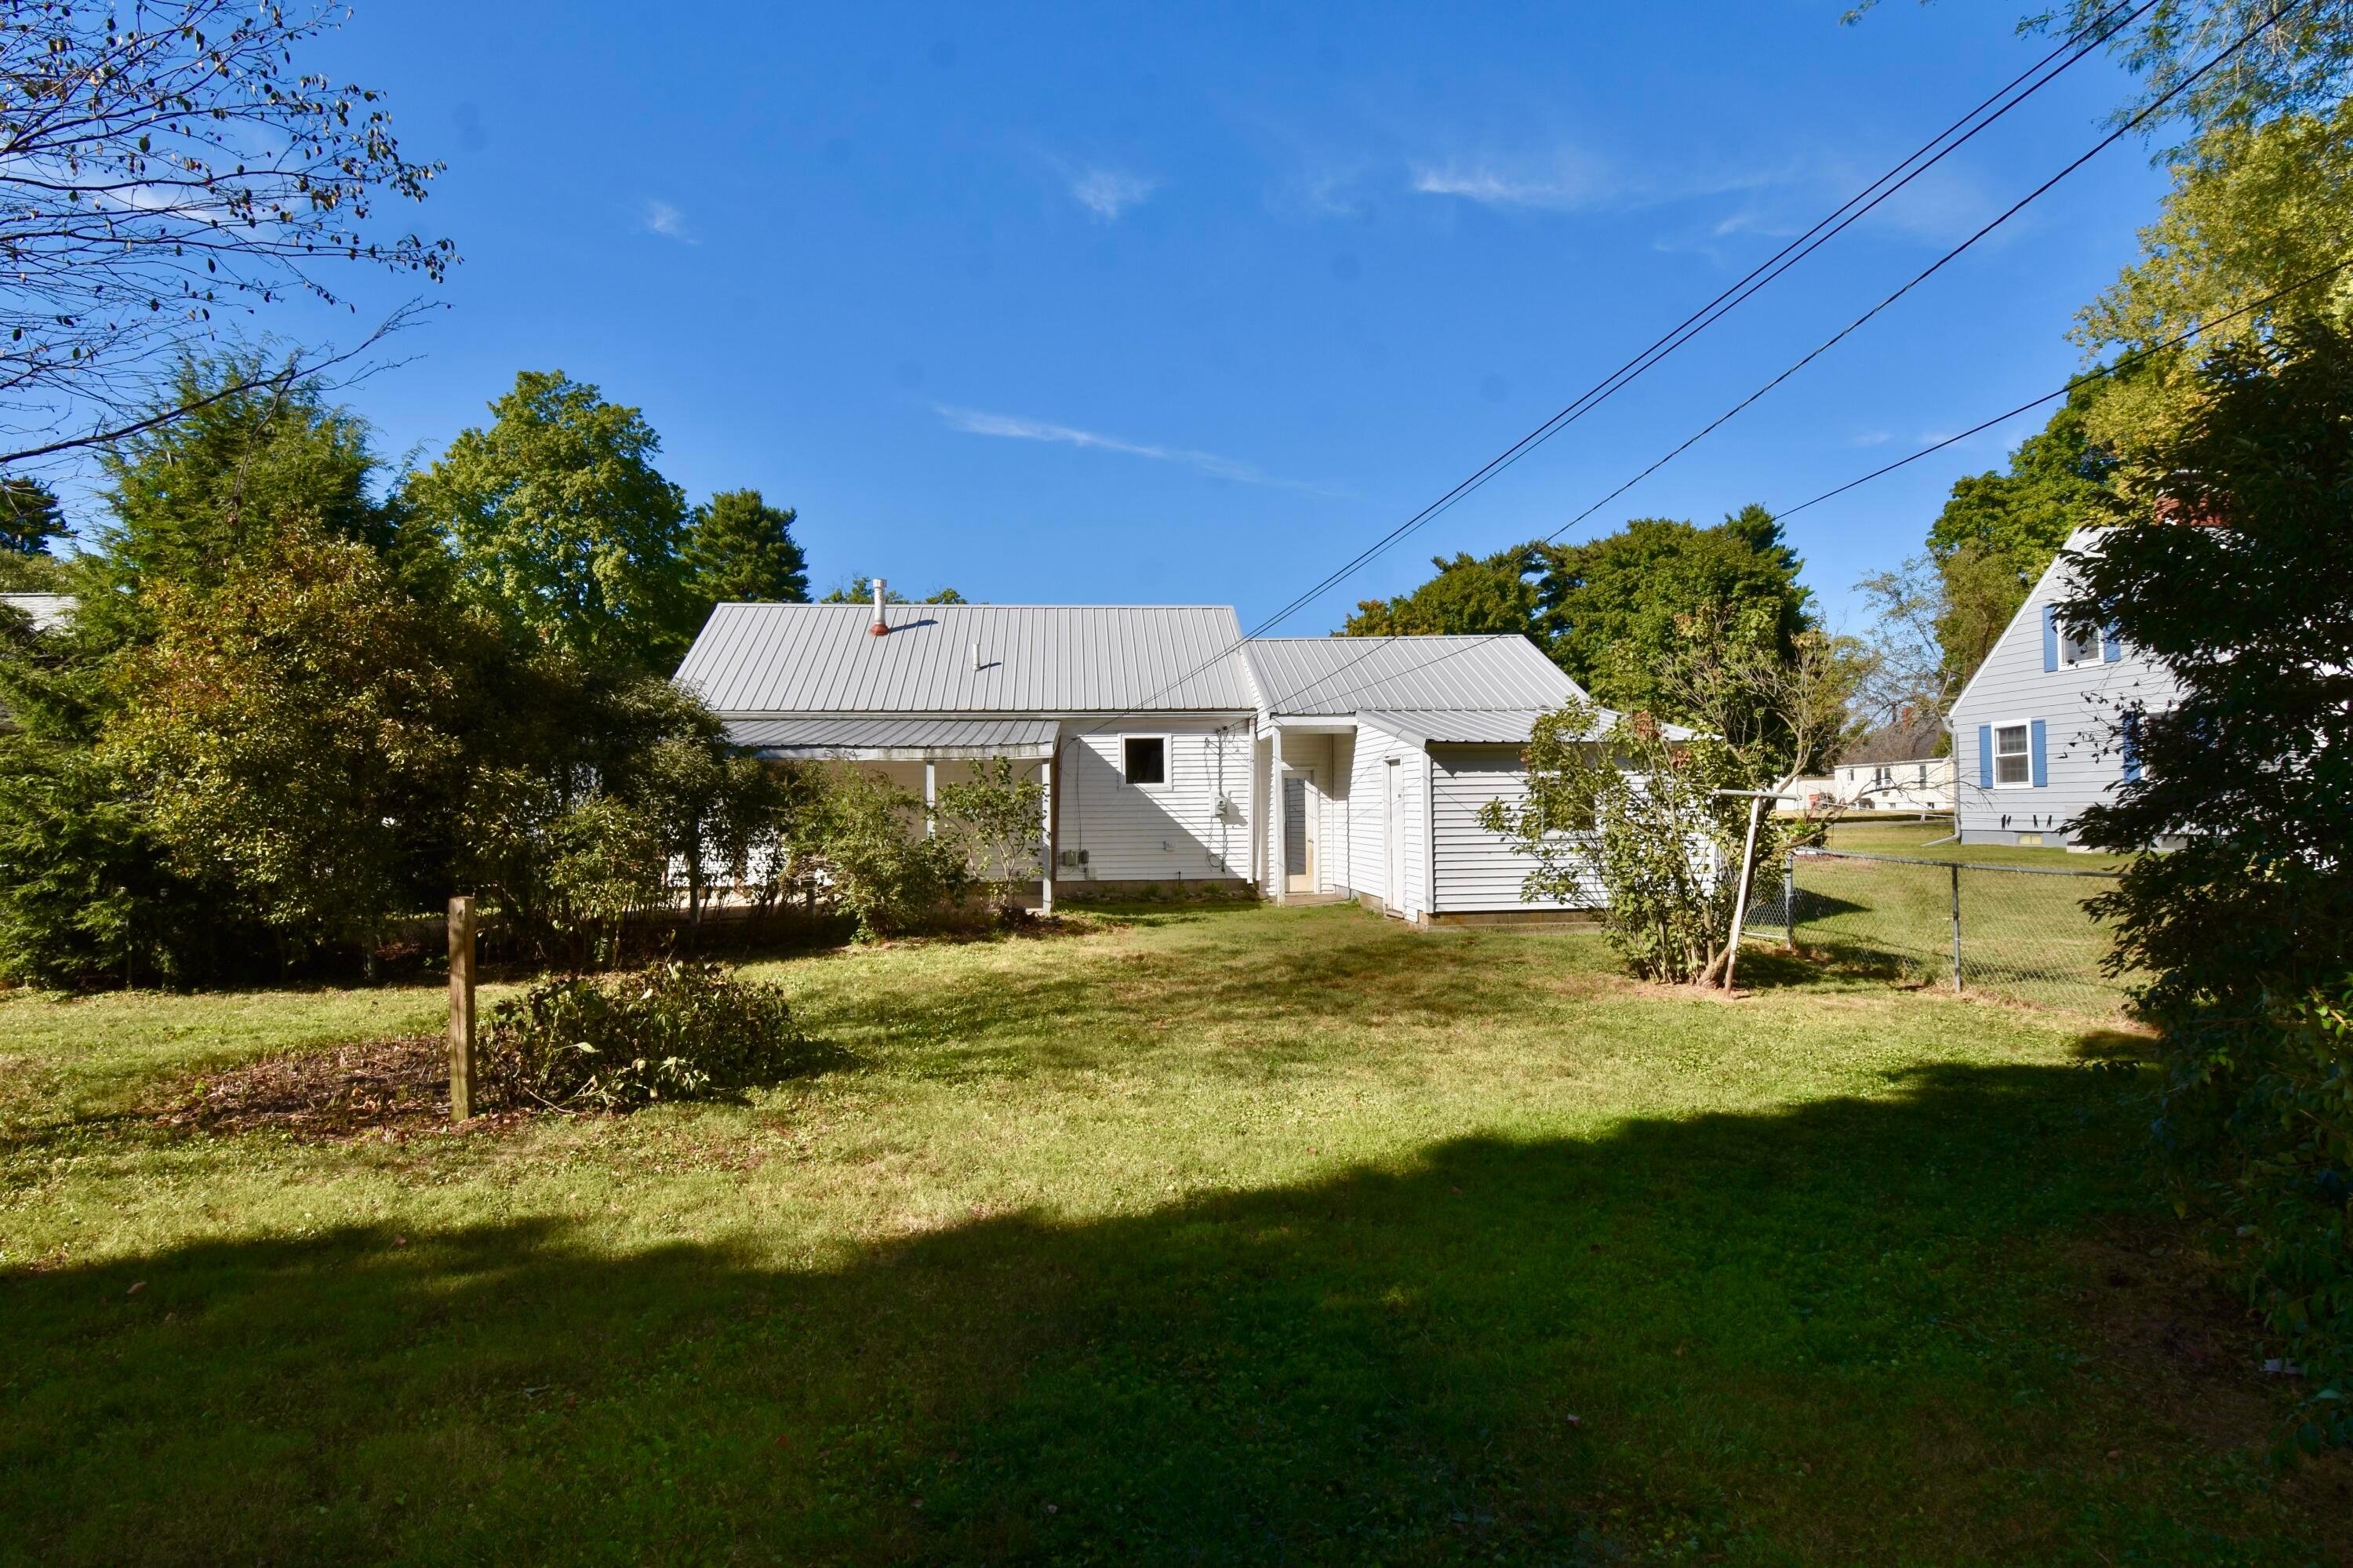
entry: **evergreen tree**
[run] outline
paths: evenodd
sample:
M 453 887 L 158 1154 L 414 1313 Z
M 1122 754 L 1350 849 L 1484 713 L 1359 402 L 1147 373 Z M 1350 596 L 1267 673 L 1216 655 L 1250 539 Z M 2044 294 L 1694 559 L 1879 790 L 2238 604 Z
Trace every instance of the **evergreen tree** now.
M 1518 634 L 1537 637 L 1537 589 L 1530 576 L 1536 564 L 1536 546 L 1521 546 L 1481 559 L 1461 552 L 1452 558 L 1431 557 L 1439 574 L 1410 592 L 1384 600 L 1362 600 L 1344 626 L 1342 635 Z
M 684 552 L 691 586 L 705 615 L 712 605 L 723 602 L 809 602 L 806 554 L 789 532 L 797 516 L 795 509 L 769 506 L 756 489 L 717 493 L 708 503 L 696 508 Z

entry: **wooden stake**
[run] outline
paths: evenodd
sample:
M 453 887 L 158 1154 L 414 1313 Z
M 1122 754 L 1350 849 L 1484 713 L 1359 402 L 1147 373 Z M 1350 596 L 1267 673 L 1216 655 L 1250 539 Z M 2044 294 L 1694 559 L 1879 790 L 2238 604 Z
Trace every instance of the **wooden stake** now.
M 475 913 L 471 895 L 452 896 L 448 904 L 449 1003 L 448 1054 L 451 1117 L 454 1122 L 466 1120 L 471 1117 L 475 1071 Z

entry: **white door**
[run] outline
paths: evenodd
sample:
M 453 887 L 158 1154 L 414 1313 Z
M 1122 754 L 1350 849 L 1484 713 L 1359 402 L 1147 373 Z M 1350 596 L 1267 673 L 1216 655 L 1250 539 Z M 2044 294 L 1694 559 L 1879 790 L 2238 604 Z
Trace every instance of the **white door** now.
M 1391 759 L 1386 768 L 1385 811 L 1386 878 L 1382 903 L 1389 913 L 1405 914 L 1404 865 L 1405 818 L 1403 786 L 1405 769 L 1397 759 Z
M 1313 768 L 1286 768 L 1283 777 L 1283 886 L 1285 893 L 1314 893 L 1316 889 L 1318 824 L 1318 796 L 1314 787 L 1314 774 Z

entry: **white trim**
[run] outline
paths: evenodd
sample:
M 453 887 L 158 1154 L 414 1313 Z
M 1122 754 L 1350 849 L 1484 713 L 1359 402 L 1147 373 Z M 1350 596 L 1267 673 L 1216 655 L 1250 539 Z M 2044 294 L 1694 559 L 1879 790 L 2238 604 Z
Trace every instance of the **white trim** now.
M 1985 720 L 1993 749 L 1990 758 L 1992 781 L 1978 788 L 1999 790 L 2031 789 L 2035 788 L 2032 774 L 2032 718 Z M 2016 755 L 2026 764 L 2026 778 L 2016 781 L 2005 783 L 2000 778 L 2000 736 L 2003 729 L 2019 728 L 2026 738 L 2026 748 Z

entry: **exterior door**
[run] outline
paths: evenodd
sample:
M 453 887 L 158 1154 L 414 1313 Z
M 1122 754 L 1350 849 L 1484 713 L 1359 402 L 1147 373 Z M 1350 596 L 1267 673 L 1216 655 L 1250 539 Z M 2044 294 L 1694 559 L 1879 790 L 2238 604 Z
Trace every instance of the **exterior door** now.
M 1404 870 L 1405 817 L 1403 790 L 1405 768 L 1393 758 L 1386 768 L 1384 823 L 1386 863 L 1386 874 L 1382 901 L 1386 911 L 1402 916 L 1405 912 Z
M 1283 886 L 1285 893 L 1314 893 L 1317 888 L 1318 795 L 1314 787 L 1314 773 L 1312 768 L 1286 768 L 1283 778 Z

